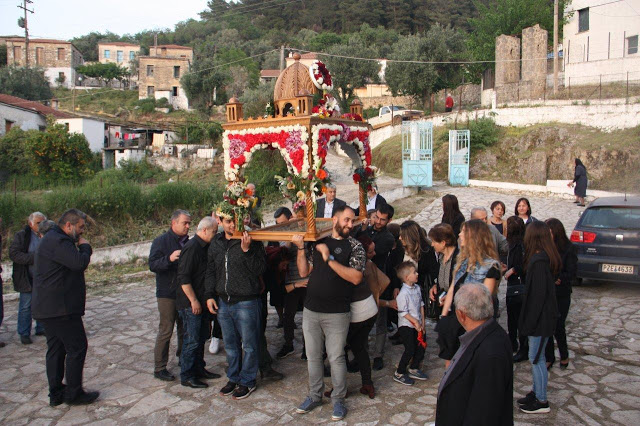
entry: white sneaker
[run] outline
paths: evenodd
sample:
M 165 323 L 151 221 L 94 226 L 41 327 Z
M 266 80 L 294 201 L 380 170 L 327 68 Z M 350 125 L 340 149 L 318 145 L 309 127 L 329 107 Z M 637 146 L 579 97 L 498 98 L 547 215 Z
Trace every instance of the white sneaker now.
M 209 352 L 212 354 L 216 354 L 219 352 L 220 340 L 221 339 L 217 338 L 213 337 L 209 346 Z

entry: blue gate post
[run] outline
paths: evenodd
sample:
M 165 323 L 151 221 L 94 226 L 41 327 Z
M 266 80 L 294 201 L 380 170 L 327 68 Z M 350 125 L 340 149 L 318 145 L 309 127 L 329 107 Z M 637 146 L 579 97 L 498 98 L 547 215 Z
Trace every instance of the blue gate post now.
M 402 155 L 403 187 L 429 187 L 433 186 L 432 179 L 433 147 L 433 126 L 431 122 L 406 121 L 402 123 Z
M 470 130 L 449 130 L 449 171 L 448 176 L 449 184 L 453 186 L 469 186 L 469 171 L 470 149 Z

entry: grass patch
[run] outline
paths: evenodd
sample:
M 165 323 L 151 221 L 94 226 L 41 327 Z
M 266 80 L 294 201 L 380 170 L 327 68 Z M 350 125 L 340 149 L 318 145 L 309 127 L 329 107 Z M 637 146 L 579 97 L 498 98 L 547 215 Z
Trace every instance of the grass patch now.
M 396 178 L 402 178 L 402 135 L 396 135 L 384 141 L 372 150 L 372 163 L 382 171 L 386 175 Z

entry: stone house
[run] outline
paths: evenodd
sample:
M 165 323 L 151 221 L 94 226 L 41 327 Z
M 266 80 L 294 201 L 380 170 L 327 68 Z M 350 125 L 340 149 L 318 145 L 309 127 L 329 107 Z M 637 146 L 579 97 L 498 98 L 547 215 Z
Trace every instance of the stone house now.
M 80 52 L 71 42 L 59 40 L 47 39 L 35 39 L 29 39 L 29 64 L 33 66 L 39 66 L 45 69 L 45 75 L 53 86 L 60 84 L 65 87 L 70 88 L 75 86 L 77 77 L 75 68 L 83 64 L 83 58 Z M 27 53 L 26 50 L 25 39 L 20 37 L 6 39 L 7 59 L 7 65 L 25 66 Z
M 140 55 L 140 44 L 135 44 L 123 42 L 100 42 L 98 45 L 98 61 L 104 64 L 111 63 L 115 63 L 129 70 L 132 62 Z
M 607 2 L 592 0 L 573 0 L 565 14 L 573 12 L 563 28 L 564 66 L 565 71 L 564 80 L 565 87 L 600 83 L 601 78 L 603 83 L 626 81 L 628 74 L 629 80 L 636 81 L 640 80 L 640 58 L 639 47 L 640 25 L 640 0 L 611 1 Z
M 139 57 L 138 83 L 139 99 L 152 98 L 158 99 L 166 98 L 173 107 L 179 109 L 189 109 L 188 99 L 180 83 L 182 76 L 189 71 L 193 60 L 193 50 L 188 47 L 173 45 L 150 46 L 150 55 Z

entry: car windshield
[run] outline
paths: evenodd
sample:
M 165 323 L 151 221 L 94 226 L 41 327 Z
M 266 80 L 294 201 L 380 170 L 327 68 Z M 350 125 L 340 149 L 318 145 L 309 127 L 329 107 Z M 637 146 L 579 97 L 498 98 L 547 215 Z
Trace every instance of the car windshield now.
M 395 105 L 391 108 L 395 111 L 398 111 L 406 109 L 402 106 L 399 106 Z
M 587 209 L 582 216 L 581 226 L 595 228 L 618 229 L 640 229 L 640 208 L 628 207 L 597 207 Z

